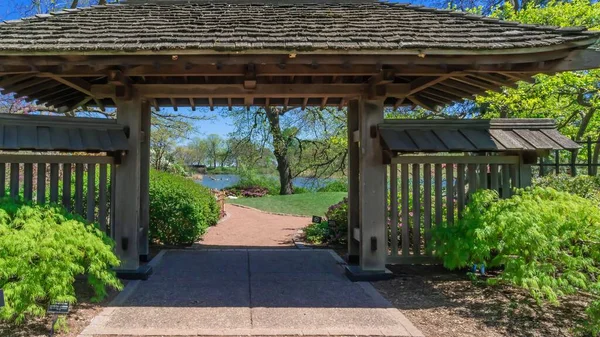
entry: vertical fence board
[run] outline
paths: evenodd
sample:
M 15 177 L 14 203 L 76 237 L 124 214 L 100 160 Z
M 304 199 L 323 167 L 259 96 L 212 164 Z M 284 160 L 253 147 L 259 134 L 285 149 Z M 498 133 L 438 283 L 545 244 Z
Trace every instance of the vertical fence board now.
M 98 216 L 98 220 L 100 227 L 102 231 L 106 232 L 107 228 L 107 200 L 106 196 L 108 184 L 107 179 L 107 165 L 102 163 L 99 167 L 99 203 L 98 207 L 99 209 Z
M 11 163 L 10 166 L 10 197 L 16 200 L 19 196 L 19 171 L 20 167 L 19 163 Z
M 87 207 L 87 220 L 90 222 L 94 222 L 95 218 L 95 180 L 96 176 L 95 174 L 96 168 L 95 164 L 88 164 L 88 170 L 87 193 L 87 201 L 86 199 Z
M 431 239 L 431 219 L 432 221 L 431 212 L 431 164 L 423 164 L 423 174 L 424 176 L 423 181 L 424 187 L 423 192 L 424 216 L 423 223 L 424 221 L 425 238 L 424 245 L 425 243 L 426 255 L 431 253 L 428 249 L 429 244 Z
M 6 195 L 6 164 L 4 163 L 0 163 L 0 197 L 5 197 Z
M 499 168 L 497 164 L 491 164 L 490 167 L 490 188 L 499 192 L 499 187 L 498 172 L 498 168 Z
M 437 225 L 443 222 L 442 206 L 443 203 L 442 198 L 442 168 L 441 164 L 434 164 L 434 182 L 435 204 L 435 224 Z
M 513 165 L 515 164 L 511 165 L 510 166 L 511 186 L 511 195 L 512 193 L 512 189 L 520 187 L 520 183 L 519 170 L 518 165 Z
M 456 185 L 457 193 L 457 203 L 458 215 L 461 219 L 465 203 L 465 164 L 457 164 L 457 181 Z
M 502 167 L 502 173 L 501 171 L 502 179 L 502 190 L 501 194 L 502 198 L 507 198 L 509 197 L 511 192 L 510 189 L 510 178 L 509 165 L 507 164 L 502 164 L 501 169 Z
M 115 233 L 115 227 L 117 226 L 114 220 L 115 218 L 115 202 L 114 204 L 116 190 L 115 186 L 116 176 L 116 172 L 115 165 L 114 164 L 110 166 L 110 192 L 109 192 L 111 197 L 110 202 L 110 220 L 109 224 L 110 230 L 110 237 L 114 239 Z
M 402 237 L 402 256 L 409 256 L 409 247 L 410 243 L 409 238 L 409 187 L 409 177 L 408 164 L 401 164 L 401 204 L 402 226 L 402 231 L 401 229 Z
M 57 164 L 50 164 L 50 202 L 53 203 L 57 203 L 58 201 L 58 191 L 59 169 L 59 165 Z
M 478 189 L 477 178 L 477 174 L 476 170 L 477 166 L 474 164 L 468 164 L 468 182 L 469 186 L 468 191 L 468 197 L 469 197 Z
M 486 164 L 480 164 L 479 167 L 479 189 L 488 189 L 488 165 Z
M 447 216 L 447 224 L 454 224 L 454 190 L 453 186 L 454 182 L 454 168 L 453 164 L 446 164 L 446 194 Z
M 84 169 L 83 164 L 76 164 L 75 167 L 75 212 L 80 215 L 84 216 L 83 209 L 83 173 Z
M 62 202 L 63 206 L 69 211 L 73 210 L 72 209 L 71 204 L 71 178 L 72 164 L 68 163 L 64 163 L 66 164 L 63 164 L 63 181 Z
M 24 165 L 23 186 L 23 196 L 24 200 L 29 201 L 31 201 L 33 196 L 33 164 L 29 163 L 25 163 Z
M 421 237 L 420 233 L 421 221 L 421 206 L 420 199 L 421 201 L 420 192 L 421 181 L 420 176 L 420 164 L 413 164 L 412 169 L 412 176 L 413 196 L 412 200 L 413 204 L 413 224 L 412 222 L 413 230 L 413 254 L 418 256 L 420 253 Z
M 398 183 L 397 172 L 398 168 L 396 164 L 391 164 L 390 167 L 390 233 L 390 247 L 392 256 L 398 256 L 398 193 L 397 189 Z
M 45 202 L 46 196 L 46 176 L 47 172 L 45 163 L 38 163 L 37 166 L 37 203 L 42 204 L 46 203 Z

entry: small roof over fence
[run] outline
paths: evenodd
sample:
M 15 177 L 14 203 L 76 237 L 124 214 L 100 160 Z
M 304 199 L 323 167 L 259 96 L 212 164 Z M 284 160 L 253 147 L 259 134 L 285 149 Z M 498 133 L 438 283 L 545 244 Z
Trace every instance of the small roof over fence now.
M 574 150 L 581 147 L 577 144 L 556 130 L 555 122 L 550 119 L 501 119 L 479 120 L 387 120 L 378 126 L 382 143 L 385 149 L 395 153 L 434 152 L 513 152 L 525 151 Z
M 41 151 L 78 152 L 113 152 L 128 151 L 128 142 L 126 131 L 113 120 L 94 118 L 79 118 L 25 115 L 0 114 L 0 150 L 7 151 Z

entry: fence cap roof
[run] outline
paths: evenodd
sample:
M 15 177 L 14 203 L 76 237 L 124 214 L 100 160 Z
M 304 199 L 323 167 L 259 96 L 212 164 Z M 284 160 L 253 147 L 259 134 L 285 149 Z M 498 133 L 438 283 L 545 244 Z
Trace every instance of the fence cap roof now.
M 508 152 L 531 151 L 540 152 L 552 150 L 575 150 L 580 148 L 579 144 L 571 140 L 556 130 L 555 122 L 550 119 L 503 119 L 469 120 L 387 120 L 378 126 L 383 147 L 390 151 L 399 153 L 424 152 Z
M 72 152 L 110 152 L 127 151 L 128 145 L 126 130 L 114 120 L 95 118 L 78 118 L 50 116 L 0 114 L 0 150 L 7 151 L 49 151 Z

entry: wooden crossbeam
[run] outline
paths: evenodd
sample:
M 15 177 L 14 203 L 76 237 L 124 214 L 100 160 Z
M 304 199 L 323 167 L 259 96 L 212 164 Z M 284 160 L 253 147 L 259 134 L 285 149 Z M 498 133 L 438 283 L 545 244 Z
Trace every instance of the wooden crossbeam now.
M 496 90 L 499 88 L 498 87 L 489 83 L 475 79 L 466 77 L 452 77 L 453 80 L 456 81 L 464 83 L 471 86 L 481 88 L 487 90 Z
M 435 104 L 434 104 L 427 102 L 421 98 L 418 98 L 414 96 L 407 96 L 407 100 L 408 99 L 415 104 L 424 108 L 431 111 L 436 111 Z
M 2 88 L 10 91 L 9 86 L 13 84 L 33 78 L 36 75 L 32 74 L 20 74 L 22 75 L 17 75 L 9 77 L 6 78 L 1 81 L 0 82 L 0 88 Z
M 91 91 L 91 84 L 81 79 L 76 78 L 66 79 L 54 74 L 50 74 L 46 73 L 44 77 L 50 77 L 56 81 L 68 86 L 88 96 L 94 96 Z

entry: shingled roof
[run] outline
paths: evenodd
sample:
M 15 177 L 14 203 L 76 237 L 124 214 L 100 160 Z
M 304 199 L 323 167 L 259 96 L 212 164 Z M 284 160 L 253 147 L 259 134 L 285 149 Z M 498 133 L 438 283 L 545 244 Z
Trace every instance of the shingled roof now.
M 127 4 L 100 6 L 70 10 L 0 23 L 0 52 L 19 53 L 69 51 L 92 53 L 134 51 L 183 50 L 225 51 L 242 50 L 285 50 L 324 51 L 330 50 L 367 51 L 381 50 L 403 52 L 423 49 L 433 52 L 471 53 L 478 50 L 506 52 L 535 48 L 572 47 L 592 44 L 598 37 L 598 32 L 589 32 L 582 28 L 562 28 L 519 24 L 455 11 L 434 9 L 398 3 L 345 1 L 314 3 L 249 2 L 231 1 L 227 2 L 187 1 L 149 1 L 132 0 Z

